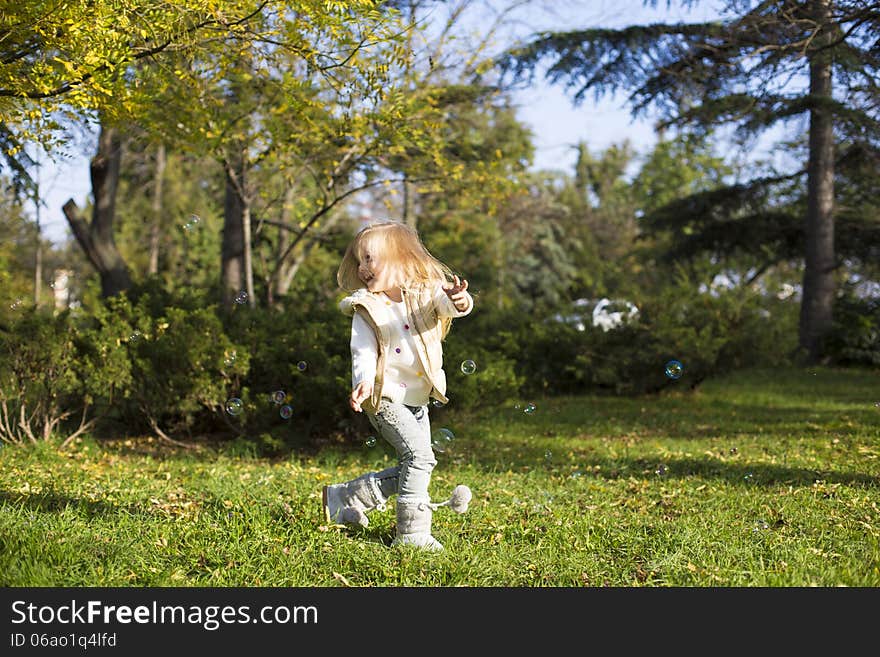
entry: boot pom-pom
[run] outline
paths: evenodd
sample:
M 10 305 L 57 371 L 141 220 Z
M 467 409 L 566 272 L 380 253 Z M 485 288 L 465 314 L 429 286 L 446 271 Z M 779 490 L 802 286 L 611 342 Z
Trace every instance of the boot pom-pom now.
M 449 505 L 452 510 L 457 513 L 463 513 L 467 511 L 469 503 L 472 498 L 472 493 L 469 487 L 465 485 L 457 485 L 453 490 L 449 501 Z

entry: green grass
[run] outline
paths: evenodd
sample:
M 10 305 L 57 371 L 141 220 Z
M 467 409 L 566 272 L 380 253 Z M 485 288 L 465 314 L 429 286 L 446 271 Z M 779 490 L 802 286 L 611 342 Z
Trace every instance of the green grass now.
M 442 508 L 434 515 L 434 534 L 448 549 L 439 555 L 389 546 L 394 530 L 394 509 L 370 513 L 370 528 L 356 531 L 325 526 L 320 511 L 320 486 L 393 464 L 393 454 L 381 448 L 326 449 L 318 454 L 268 460 L 208 450 L 171 450 L 147 438 L 100 442 L 83 440 L 63 451 L 48 445 L 0 448 L 0 584 L 7 586 L 602 586 L 700 587 L 879 586 L 880 578 L 880 371 L 817 368 L 743 371 L 702 385 L 695 393 L 674 389 L 661 395 L 636 399 L 590 396 L 525 400 L 472 414 L 451 407 L 432 411 L 433 428 L 448 427 L 457 438 L 439 458 L 430 489 L 435 501 L 446 497 L 456 483 L 467 483 L 475 493 L 469 512 L 461 516 Z M 529 415 L 521 407 L 532 400 L 537 409 Z

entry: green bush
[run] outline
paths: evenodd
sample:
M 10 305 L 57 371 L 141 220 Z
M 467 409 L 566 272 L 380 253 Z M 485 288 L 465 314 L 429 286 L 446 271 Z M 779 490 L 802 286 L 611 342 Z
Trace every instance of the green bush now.
M 578 394 L 586 391 L 631 394 L 656 391 L 671 385 L 695 386 L 708 377 L 745 366 L 785 364 L 797 345 L 797 305 L 782 301 L 747 290 L 732 290 L 710 294 L 696 294 L 685 282 L 671 285 L 654 298 L 637 302 L 640 312 L 633 322 L 605 331 L 593 325 L 588 314 L 580 326 L 560 319 L 570 313 L 564 308 L 540 317 L 532 314 L 486 308 L 463 321 L 448 341 L 458 346 L 455 352 L 473 354 L 472 359 L 483 363 L 483 377 L 469 377 L 474 388 L 479 383 L 493 396 L 504 398 L 520 395 L 553 394 Z M 685 365 L 680 380 L 672 379 L 665 372 L 666 363 L 675 358 Z M 489 385 L 488 369 L 499 369 L 499 381 Z M 510 376 L 502 373 L 509 366 Z
M 350 320 L 338 310 L 334 301 L 304 294 L 283 310 L 254 310 L 243 306 L 235 308 L 233 313 L 225 319 L 226 330 L 250 355 L 248 373 L 243 379 L 239 396 L 245 403 L 245 411 L 241 419 L 242 428 L 249 435 L 270 434 L 292 448 L 304 447 L 334 439 L 337 435 L 351 433 L 358 423 L 347 404 L 350 387 Z M 284 394 L 283 403 L 275 403 L 272 395 L 279 391 Z M 290 406 L 290 415 L 286 418 L 281 416 L 282 406 Z
M 853 289 L 848 287 L 836 299 L 833 312 L 833 329 L 826 343 L 826 352 L 835 363 L 846 366 L 857 365 L 880 366 L 880 298 L 860 297 L 856 295 Z
M 208 305 L 194 293 L 172 296 L 151 282 L 146 285 L 94 304 L 81 317 L 84 347 L 94 360 L 111 354 L 128 362 L 130 373 L 113 404 L 114 416 L 126 422 L 129 429 L 149 431 L 170 437 L 203 432 L 211 433 L 221 428 L 226 400 L 233 396 L 239 380 L 248 370 L 248 354 L 226 337 L 215 307 Z
M 108 404 L 113 391 L 124 387 L 130 378 L 127 362 L 106 345 L 106 334 L 97 331 L 92 337 L 100 335 L 105 348 L 91 348 L 88 335 L 80 334 L 67 312 L 54 316 L 48 312 L 29 308 L 4 326 L 0 333 L 0 439 L 10 443 L 48 441 L 89 428 L 95 419 L 95 412 Z
M 185 288 L 170 293 L 155 279 L 114 298 L 90 302 L 72 315 L 16 314 L 17 319 L 0 330 L 0 390 L 9 408 L 40 408 L 43 416 L 56 419 L 49 434 L 70 426 L 74 412 L 86 408 L 109 436 L 124 431 L 151 432 L 182 440 L 196 435 L 223 434 L 261 455 L 348 441 L 359 444 L 372 431 L 365 416 L 350 411 L 350 319 L 338 311 L 334 292 L 318 284 L 297 288 L 284 299 L 284 310 L 266 310 L 237 304 L 228 314 L 211 304 L 206 292 Z M 674 385 L 693 387 L 705 379 L 737 368 L 785 364 L 797 341 L 797 304 L 741 289 L 698 295 L 686 281 L 677 281 L 650 299 L 635 300 L 640 310 L 637 321 L 609 330 L 559 320 L 562 308 L 540 315 L 482 305 L 469 316 L 456 320 L 443 346 L 451 409 L 479 409 L 530 396 L 600 392 L 636 395 Z M 867 301 L 843 298 L 838 305 L 834 350 L 841 362 L 877 363 L 878 308 Z M 680 381 L 668 378 L 663 369 L 671 358 L 685 365 Z M 461 372 L 462 361 L 474 360 L 474 373 Z M 241 408 L 227 412 L 227 401 L 239 399 Z

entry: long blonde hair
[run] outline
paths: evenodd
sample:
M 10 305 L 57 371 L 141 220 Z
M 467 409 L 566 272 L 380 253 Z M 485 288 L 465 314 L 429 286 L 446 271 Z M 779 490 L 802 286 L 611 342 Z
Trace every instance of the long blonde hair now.
M 358 266 L 364 254 L 369 253 L 380 255 L 385 265 L 393 269 L 395 283 L 405 290 L 412 290 L 422 285 L 442 283 L 452 279 L 453 274 L 450 268 L 431 254 L 423 244 L 417 232 L 407 224 L 391 221 L 384 221 L 367 225 L 358 232 L 347 248 L 337 272 L 337 282 L 340 288 L 349 291 L 354 291 L 365 286 L 358 276 Z

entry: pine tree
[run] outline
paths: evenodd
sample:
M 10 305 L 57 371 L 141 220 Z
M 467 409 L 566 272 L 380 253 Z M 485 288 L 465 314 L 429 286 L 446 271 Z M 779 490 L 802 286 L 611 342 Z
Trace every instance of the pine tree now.
M 809 132 L 803 167 L 786 175 L 763 177 L 680 201 L 664 215 L 703 223 L 705 240 L 691 239 L 691 245 L 720 248 L 753 228 L 783 244 L 798 243 L 804 264 L 799 343 L 808 362 L 819 361 L 831 326 L 840 257 L 835 244 L 835 181 L 844 173 L 880 163 L 880 86 L 880 3 L 861 0 L 726 0 L 719 20 L 693 23 L 636 25 L 620 29 L 589 29 L 536 35 L 524 46 L 511 50 L 502 59 L 503 68 L 518 78 L 533 77 L 541 64 L 550 63 L 545 76 L 553 83 L 564 83 L 578 104 L 587 97 L 627 90 L 635 116 L 654 108 L 662 116 L 660 127 L 707 133 L 722 125 L 731 125 L 744 140 L 761 134 L 772 126 L 808 117 Z M 876 245 L 880 230 L 875 220 L 861 227 Z M 794 195 L 781 204 L 778 186 L 787 184 Z M 682 0 L 682 6 L 693 6 L 696 0 Z M 645 5 L 657 6 L 656 0 L 646 0 Z

